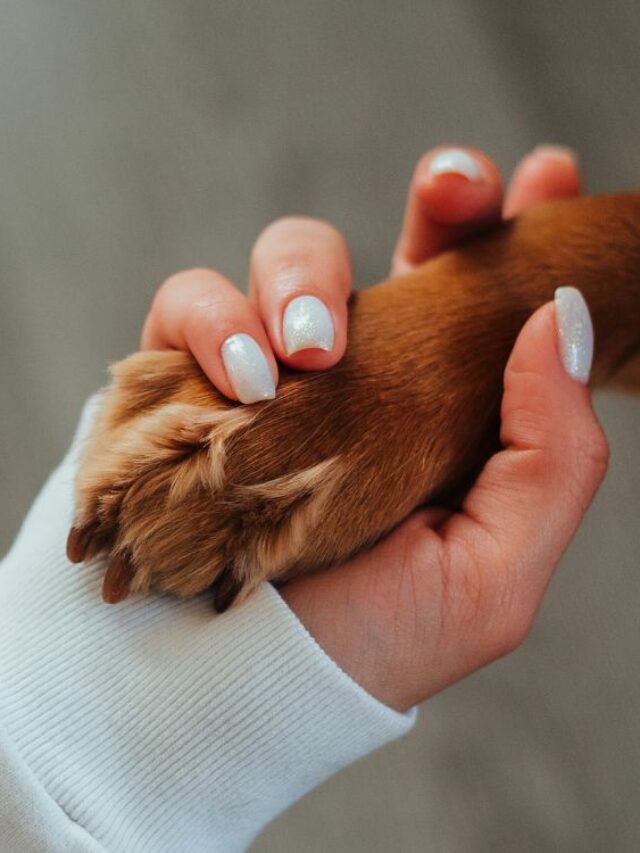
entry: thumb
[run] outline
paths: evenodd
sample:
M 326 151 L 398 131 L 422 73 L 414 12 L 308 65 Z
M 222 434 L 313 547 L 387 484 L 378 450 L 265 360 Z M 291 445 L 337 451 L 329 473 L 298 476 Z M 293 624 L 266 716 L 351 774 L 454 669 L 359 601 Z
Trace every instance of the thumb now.
M 504 394 L 501 413 L 501 440 L 505 449 L 490 459 L 464 504 L 457 534 L 472 538 L 466 544 L 477 551 L 479 533 L 485 535 L 483 556 L 506 568 L 517 567 L 532 571 L 531 584 L 539 590 L 545 586 L 553 569 L 572 537 L 605 474 L 608 458 L 607 442 L 594 413 L 587 386 L 593 350 L 593 335 L 588 307 L 576 288 L 559 288 L 554 303 L 546 304 L 531 317 L 519 335 L 504 374 Z

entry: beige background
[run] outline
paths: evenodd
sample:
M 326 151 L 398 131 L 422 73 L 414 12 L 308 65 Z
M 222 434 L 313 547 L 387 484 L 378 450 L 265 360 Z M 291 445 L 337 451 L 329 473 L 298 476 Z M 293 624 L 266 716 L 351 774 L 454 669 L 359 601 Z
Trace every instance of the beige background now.
M 551 2 L 346 0 L 217 0 L 5 0 L 0 5 L 0 481 L 0 546 L 5 550 L 41 481 L 65 448 L 84 397 L 104 380 L 105 363 L 132 350 L 154 288 L 173 270 L 198 264 L 214 265 L 244 284 L 248 250 L 259 229 L 279 214 L 300 212 L 326 217 L 343 229 L 352 247 L 360 283 L 384 275 L 402 208 L 404 188 L 415 160 L 428 147 L 442 140 L 467 141 L 487 149 L 507 172 L 520 154 L 541 140 L 577 146 L 592 190 L 624 188 L 640 184 L 640 109 L 638 102 L 640 8 L 636 2 Z M 639 402 L 602 397 L 597 404 L 613 447 L 612 473 L 564 562 L 530 640 L 520 652 L 431 701 L 412 735 L 330 781 L 274 824 L 256 844 L 255 851 L 443 851 L 447 853 L 640 850 L 640 631 Z

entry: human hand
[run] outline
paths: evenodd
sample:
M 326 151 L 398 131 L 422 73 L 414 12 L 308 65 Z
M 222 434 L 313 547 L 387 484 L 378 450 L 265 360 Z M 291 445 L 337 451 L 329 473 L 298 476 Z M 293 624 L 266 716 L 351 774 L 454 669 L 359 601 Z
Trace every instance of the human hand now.
M 141 343 L 142 350 L 189 349 L 215 387 L 230 399 L 250 402 L 275 396 L 278 379 L 278 361 L 297 370 L 323 370 L 336 364 L 345 352 L 347 337 L 347 302 L 352 286 L 351 260 L 344 237 L 327 222 L 305 217 L 285 217 L 270 224 L 258 237 L 251 254 L 248 297 L 223 275 L 213 269 L 193 269 L 180 272 L 167 279 L 157 292 L 143 328 Z M 469 149 L 439 147 L 425 154 L 417 164 L 408 194 L 403 226 L 393 256 L 391 274 L 400 275 L 503 216 L 509 217 L 539 201 L 577 195 L 580 191 L 580 179 L 571 154 L 563 149 L 542 147 L 521 161 L 503 201 L 501 179 L 495 164 L 481 152 Z M 238 334 L 251 337 L 258 347 L 249 370 L 230 342 Z
M 403 710 L 424 700 L 477 669 L 517 648 L 528 634 L 556 565 L 571 539 L 606 472 L 608 445 L 591 407 L 588 389 L 566 373 L 559 356 L 554 305 L 546 305 L 534 314 L 520 334 L 505 372 L 501 430 L 502 450 L 489 460 L 458 514 L 434 507 L 416 513 L 373 550 L 325 573 L 296 580 L 281 590 L 283 597 L 327 653 L 360 684 L 388 705 Z M 468 210 L 455 193 L 481 191 L 458 177 L 442 177 L 442 196 L 429 196 L 428 157 L 418 167 L 411 186 L 403 230 L 394 255 L 393 270 L 408 270 L 469 230 L 477 220 L 455 220 L 456 210 L 463 216 Z M 566 153 L 544 150 L 532 153 L 518 166 L 503 204 L 496 175 L 485 200 L 491 216 L 501 207 L 507 217 L 539 201 L 578 194 L 580 182 L 575 166 Z M 437 221 L 430 218 L 435 204 L 441 204 Z
M 327 652 L 351 675 L 377 697 L 399 709 L 410 706 L 515 646 L 532 617 L 552 568 L 572 534 L 602 472 L 606 446 L 589 413 L 586 392 L 562 374 L 557 357 L 552 312 L 547 305 L 522 335 L 506 376 L 521 376 L 508 391 L 503 412 L 503 440 L 514 446 L 491 460 L 460 514 L 449 518 L 437 509 L 416 515 L 374 550 L 333 571 L 286 585 L 281 594 Z M 350 285 L 350 266 L 344 242 L 330 226 L 313 220 L 287 218 L 269 227 L 258 241 L 252 257 L 250 300 L 246 300 L 215 272 L 197 271 L 179 274 L 162 287 L 145 327 L 143 345 L 189 347 L 219 390 L 245 401 L 273 395 L 273 386 L 236 393 L 219 348 L 239 331 L 250 334 L 260 347 L 273 378 L 277 378 L 274 355 L 301 369 L 327 367 L 341 357 L 346 337 L 345 301 Z M 435 150 L 420 161 L 411 186 L 403 230 L 394 253 L 393 272 L 404 272 L 474 230 L 539 200 L 577 194 L 580 182 L 572 159 L 564 152 L 541 150 L 523 160 L 503 201 L 498 171 L 480 152 Z M 557 482 L 525 460 L 541 458 L 540 468 L 551 475 L 556 453 L 563 463 L 571 456 L 563 442 L 564 430 L 550 418 L 554 401 L 538 389 L 539 412 L 526 408 L 544 376 L 568 406 L 574 400 L 573 441 L 589 437 L 594 462 L 584 465 L 580 507 L 569 513 L 567 500 L 548 499 Z M 329 351 L 308 347 L 287 357 L 283 347 L 282 318 L 290 299 L 310 293 L 321 297 L 333 320 L 333 347 L 322 308 L 315 312 L 317 338 Z M 535 431 L 521 435 L 517 427 L 522 418 L 541 429 L 556 430 L 557 443 L 544 443 Z M 537 586 L 525 572 L 507 571 L 506 562 L 533 567 L 541 579 Z M 543 523 L 551 517 L 545 550 L 530 521 Z M 491 506 L 500 506 L 499 537 L 485 514 Z M 494 598 L 501 600 L 509 593 L 509 605 L 497 614 Z M 563 487 L 572 472 L 560 465 Z M 505 534 L 503 520 L 509 518 L 513 528 Z M 533 369 L 525 365 L 535 355 Z

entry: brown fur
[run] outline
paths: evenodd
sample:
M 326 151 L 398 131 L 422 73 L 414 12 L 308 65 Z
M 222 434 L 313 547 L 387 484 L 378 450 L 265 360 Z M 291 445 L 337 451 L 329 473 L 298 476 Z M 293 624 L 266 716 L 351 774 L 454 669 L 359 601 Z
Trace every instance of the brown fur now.
M 115 365 L 112 381 L 84 452 L 77 480 L 77 514 L 67 550 L 75 562 L 103 552 L 112 555 L 104 586 L 106 600 L 120 600 L 131 591 L 162 590 L 186 597 L 211 588 L 219 610 L 266 579 L 278 581 L 340 562 L 378 539 L 421 503 L 448 501 L 468 483 L 498 443 L 498 422 L 504 366 L 520 328 L 535 308 L 552 298 L 555 287 L 570 284 L 581 288 L 591 309 L 597 336 L 593 383 L 601 384 L 615 375 L 630 387 L 640 384 L 639 362 L 631 363 L 640 350 L 640 193 L 547 204 L 436 258 L 405 277 L 385 282 L 355 295 L 350 304 L 348 353 L 333 370 L 312 374 L 283 370 L 276 400 L 244 407 L 226 400 L 210 384 L 190 355 L 178 352 L 141 352 Z

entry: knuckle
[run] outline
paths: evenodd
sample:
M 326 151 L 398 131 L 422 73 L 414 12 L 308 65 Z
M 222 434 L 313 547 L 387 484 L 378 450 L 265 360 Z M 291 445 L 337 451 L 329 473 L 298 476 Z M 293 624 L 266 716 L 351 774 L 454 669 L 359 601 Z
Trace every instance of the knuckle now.
M 227 283 L 223 276 L 211 269 L 203 268 L 192 268 L 175 273 L 165 280 L 155 294 L 152 304 L 152 311 L 164 315 L 170 315 L 174 310 L 177 304 L 184 304 L 183 300 L 189 300 L 187 314 L 218 306 L 223 302 L 228 291 Z
M 239 291 L 234 296 L 234 290 L 224 276 L 212 269 L 204 268 L 192 268 L 178 272 L 166 279 L 157 292 L 153 301 L 151 313 L 162 323 L 179 327 L 181 337 L 188 341 L 194 340 L 196 336 L 208 335 L 217 330 L 225 328 L 233 320 L 247 318 L 249 304 Z
M 293 217 L 287 216 L 278 219 L 268 225 L 261 233 L 253 247 L 250 259 L 250 275 L 254 285 L 264 288 L 276 285 L 280 294 L 294 293 L 306 288 L 327 290 L 327 281 L 347 295 L 351 288 L 351 258 L 345 238 L 334 226 L 324 220 L 305 217 Z
M 289 236 L 288 228 L 284 226 L 285 218 L 269 224 L 260 234 L 252 249 L 250 257 L 250 273 L 255 279 L 256 283 L 263 285 L 266 277 L 269 283 L 282 272 L 291 268 L 305 268 L 308 264 L 309 256 L 298 241 L 292 242 Z
M 240 315 L 238 311 L 230 311 L 223 298 L 215 293 L 208 293 L 194 299 L 190 304 L 184 316 L 184 328 L 187 339 L 191 339 L 195 336 L 202 336 L 224 331 L 230 320 L 237 319 Z

